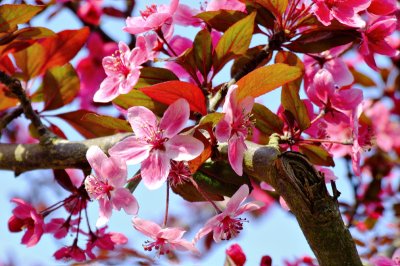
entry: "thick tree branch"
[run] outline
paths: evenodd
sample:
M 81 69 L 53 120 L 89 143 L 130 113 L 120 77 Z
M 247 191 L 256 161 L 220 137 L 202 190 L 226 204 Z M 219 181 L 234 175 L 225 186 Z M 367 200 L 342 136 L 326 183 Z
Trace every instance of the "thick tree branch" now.
M 109 148 L 127 136 L 131 135 L 131 133 L 126 133 L 124 134 L 118 134 L 110 136 L 79 141 L 70 141 L 58 139 L 46 146 L 38 144 L 0 144 L 0 169 L 15 171 L 18 174 L 26 171 L 38 169 L 56 169 L 77 168 L 84 169 L 89 167 L 86 158 L 86 151 L 90 146 L 95 145 L 107 152 Z

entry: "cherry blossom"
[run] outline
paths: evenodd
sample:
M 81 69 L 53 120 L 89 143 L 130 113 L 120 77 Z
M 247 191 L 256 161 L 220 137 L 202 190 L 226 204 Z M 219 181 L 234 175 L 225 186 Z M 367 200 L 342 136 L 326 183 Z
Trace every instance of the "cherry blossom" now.
M 367 9 L 370 4 L 371 0 L 348 0 L 344 1 L 340 0 L 313 0 L 315 9 L 314 11 L 316 16 L 321 23 L 326 26 L 330 25 L 332 20 L 335 18 L 340 22 L 351 27 L 356 27 L 360 28 L 366 25 L 362 18 L 358 14 L 359 12 Z
M 134 164 L 141 163 L 141 175 L 145 185 L 150 189 L 156 189 L 160 187 L 167 178 L 171 168 L 171 164 L 170 160 L 181 161 L 189 161 L 200 155 L 204 147 L 203 143 L 190 135 L 177 135 L 185 126 L 189 118 L 190 111 L 188 102 L 184 99 L 179 99 L 169 106 L 159 122 L 154 113 L 145 107 L 137 106 L 128 109 L 128 119 L 136 136 L 128 137 L 112 147 L 108 152 L 113 156 L 118 157 L 124 160 L 129 164 Z
M 207 221 L 204 227 L 196 234 L 195 239 L 196 242 L 201 238 L 213 231 L 213 238 L 215 242 L 219 242 L 222 240 L 228 240 L 237 236 L 243 228 L 243 223 L 247 219 L 237 218 L 237 217 L 245 212 L 250 211 L 256 210 L 262 207 L 262 202 L 250 202 L 240 206 L 249 195 L 249 187 L 244 183 L 238 190 L 231 198 L 226 205 L 226 209 L 222 212 L 213 217 Z
M 171 0 L 170 6 L 164 5 L 159 5 L 154 4 L 147 6 L 146 10 L 140 12 L 141 16 L 135 17 L 128 17 L 126 20 L 126 24 L 127 26 L 123 28 L 123 30 L 132 34 L 137 34 L 146 32 L 151 31 L 157 31 L 161 30 L 165 38 L 168 39 L 172 35 L 173 29 L 173 16 L 177 9 L 179 4 L 179 0 Z
M 102 66 L 102 61 L 104 57 L 109 56 L 118 48 L 117 44 L 113 42 L 109 42 L 105 43 L 97 32 L 90 35 L 87 44 L 87 48 L 89 53 L 87 57 L 81 59 L 77 65 L 76 70 L 79 75 L 80 79 L 80 89 L 79 94 L 81 101 L 81 108 L 85 109 L 89 109 L 91 106 L 89 99 L 93 99 L 95 92 L 99 87 L 101 83 L 106 77 L 106 75 Z
M 80 18 L 87 23 L 97 26 L 100 24 L 100 19 L 103 12 L 102 9 L 103 0 L 87 0 L 82 3 L 79 7 L 77 13 Z
M 238 0 L 212 0 L 210 1 L 209 1 L 206 7 L 206 11 L 218 11 L 222 9 L 225 10 L 234 10 L 244 12 L 246 12 L 246 5 L 242 2 Z
M 119 210 L 123 208 L 127 214 L 137 214 L 138 210 L 138 204 L 135 198 L 128 189 L 124 188 L 127 180 L 127 172 L 126 165 L 124 164 L 117 158 L 112 157 L 108 158 L 100 148 L 96 146 L 91 146 L 88 150 L 86 156 L 88 161 L 95 173 L 95 175 L 89 175 L 85 181 L 85 187 L 90 197 L 99 201 L 100 209 L 100 215 L 96 225 L 99 227 L 106 223 L 111 215 L 113 209 Z
M 388 37 L 396 30 L 397 20 L 394 16 L 390 17 L 381 17 L 377 18 L 373 17 L 369 22 L 365 30 L 361 32 L 362 36 L 362 41 L 359 50 L 365 61 L 372 69 L 378 71 L 378 69 L 374 57 L 374 53 L 385 55 L 391 57 L 397 56 L 399 52 L 389 44 Z
M 53 256 L 54 256 L 56 260 L 68 260 L 72 259 L 78 262 L 81 262 L 86 260 L 86 256 L 84 250 L 81 249 L 77 244 L 77 240 L 75 240 L 72 246 L 65 246 L 56 251 Z
M 85 252 L 91 259 L 95 259 L 96 257 L 93 253 L 93 248 L 97 247 L 103 250 L 114 250 L 115 246 L 118 245 L 123 245 L 127 243 L 128 241 L 127 237 L 120 233 L 111 232 L 107 233 L 106 232 L 107 227 L 104 227 L 100 229 L 95 230 L 97 231 L 95 232 L 91 232 L 89 241 L 87 243 Z
M 253 127 L 253 124 L 250 119 L 250 113 L 254 104 L 254 98 L 249 96 L 239 101 L 237 98 L 237 85 L 233 85 L 228 90 L 222 110 L 225 114 L 223 119 L 218 123 L 215 129 L 215 133 L 216 137 L 219 142 L 228 142 L 228 155 L 229 161 L 234 171 L 239 175 L 243 175 L 243 168 L 242 164 L 244 152 L 247 148 L 245 141 L 246 137 Z
M 234 265 L 238 266 L 242 266 L 245 264 L 246 260 L 246 256 L 242 249 L 240 245 L 236 244 L 234 244 L 230 246 L 226 251 L 227 256 L 234 262 Z
M 312 102 L 324 110 L 327 115 L 325 118 L 332 122 L 349 121 L 349 115 L 347 111 L 354 110 L 361 102 L 363 98 L 363 94 L 361 90 L 357 89 L 342 89 L 338 88 L 334 81 L 331 73 L 325 69 L 320 69 L 315 75 L 313 82 L 308 88 L 306 92 Z
M 342 58 L 338 57 L 350 46 L 346 45 L 343 45 L 323 52 L 319 54 L 304 55 L 305 81 L 306 81 L 305 85 L 306 89 L 312 81 L 316 73 L 321 69 L 325 69 L 329 71 L 332 75 L 334 82 L 340 87 L 346 86 L 352 84 L 354 80 L 354 78 L 347 65 Z
M 14 198 L 10 201 L 18 204 L 12 211 L 13 214 L 8 221 L 8 227 L 11 232 L 19 232 L 26 228 L 26 231 L 22 238 L 21 243 L 31 247 L 37 244 L 41 238 L 44 232 L 44 223 L 42 215 L 37 212 L 35 208 L 21 199 Z
M 186 231 L 179 228 L 162 228 L 157 224 L 151 221 L 144 220 L 136 217 L 132 219 L 132 221 L 134 228 L 142 233 L 147 236 L 153 239 L 155 241 L 147 241 L 143 246 L 146 251 L 152 251 L 153 248 L 157 250 L 157 254 L 160 255 L 168 254 L 170 252 L 174 250 L 179 250 L 183 251 L 187 250 L 195 253 L 199 253 L 198 252 L 193 243 L 181 238 Z
M 138 36 L 136 47 L 131 51 L 127 45 L 121 41 L 118 46 L 119 48 L 113 56 L 108 56 L 103 59 L 103 66 L 107 76 L 100 85 L 99 89 L 95 94 L 93 100 L 96 102 L 109 102 L 121 94 L 125 94 L 132 90 L 134 85 L 136 84 L 139 78 L 140 74 L 141 65 L 148 60 L 148 50 L 146 46 L 146 42 L 143 36 Z

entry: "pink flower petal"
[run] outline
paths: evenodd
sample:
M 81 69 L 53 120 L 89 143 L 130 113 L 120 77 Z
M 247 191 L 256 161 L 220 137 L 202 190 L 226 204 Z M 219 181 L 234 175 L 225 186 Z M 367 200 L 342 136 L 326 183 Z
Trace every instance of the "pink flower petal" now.
M 149 157 L 149 154 L 152 147 L 146 142 L 137 138 L 132 136 L 133 137 L 128 137 L 115 145 L 109 150 L 109 154 L 112 156 L 118 157 L 126 161 L 127 164 L 137 164 Z
M 104 161 L 108 159 L 107 155 L 97 146 L 89 146 L 91 147 L 87 150 L 86 157 L 89 163 L 92 168 L 96 173 L 96 174 L 101 175 L 102 173 L 102 171 L 101 166 Z
M 247 147 L 244 142 L 244 138 L 240 136 L 236 135 L 234 135 L 229 139 L 228 146 L 228 157 L 230 164 L 232 168 L 239 176 L 243 176 L 243 162 L 244 152 L 246 151 Z
M 190 108 L 188 102 L 184 99 L 179 99 L 172 104 L 171 104 L 165 112 L 160 122 L 160 129 L 164 130 L 164 137 L 170 138 L 176 135 L 184 128 L 186 124 L 189 119 L 190 112 Z
M 102 162 L 101 168 L 101 172 L 97 173 L 97 174 L 105 179 L 111 180 L 110 181 L 110 183 L 115 187 L 121 187 L 125 185 L 127 176 L 127 170 L 125 162 L 123 162 L 118 158 L 111 157 L 106 159 Z
M 156 189 L 162 186 L 162 185 L 166 180 L 168 176 L 170 169 L 170 159 L 166 152 L 158 150 L 153 150 L 150 154 L 148 158 L 142 162 L 141 167 L 141 175 L 145 185 L 150 189 Z
M 114 206 L 115 209 L 120 210 L 122 207 L 126 213 L 132 215 L 136 215 L 138 211 L 139 207 L 138 203 L 136 199 L 130 192 L 128 189 L 121 187 L 114 191 L 112 202 Z
M 99 200 L 99 217 L 96 223 L 96 227 L 101 227 L 105 225 L 108 221 L 111 216 L 112 212 L 112 206 L 109 200 L 106 200 L 102 198 L 100 199 Z
M 157 224 L 151 221 L 141 219 L 137 217 L 134 217 L 132 220 L 133 225 L 135 229 L 139 231 L 145 235 L 153 239 L 155 239 L 157 238 L 157 234 L 162 230 L 160 226 Z
M 118 76 L 110 76 L 106 78 L 105 78 L 100 85 L 100 86 L 99 90 L 97 90 L 93 97 L 93 101 L 96 102 L 109 102 L 116 98 L 119 95 L 118 90 L 120 79 Z
M 165 152 L 168 157 L 176 161 L 188 161 L 193 159 L 200 155 L 204 148 L 203 143 L 199 140 L 191 136 L 187 135 L 176 135 L 164 144 L 166 150 Z
M 182 230 L 178 228 L 165 228 L 161 230 L 157 235 L 158 238 L 168 239 L 170 242 L 175 240 L 179 240 L 183 236 L 186 231 Z
M 152 132 L 153 131 L 157 130 L 158 124 L 158 120 L 154 113 L 147 108 L 145 107 L 140 106 L 136 106 L 128 109 L 128 120 L 134 132 L 136 137 L 141 138 L 147 138 Z
M 225 212 L 230 213 L 236 211 L 246 198 L 249 194 L 249 187 L 245 184 L 239 188 L 227 203 Z
M 218 141 L 221 142 L 227 142 L 231 134 L 232 127 L 231 126 L 229 122 L 224 118 L 216 125 L 215 130 L 215 135 Z

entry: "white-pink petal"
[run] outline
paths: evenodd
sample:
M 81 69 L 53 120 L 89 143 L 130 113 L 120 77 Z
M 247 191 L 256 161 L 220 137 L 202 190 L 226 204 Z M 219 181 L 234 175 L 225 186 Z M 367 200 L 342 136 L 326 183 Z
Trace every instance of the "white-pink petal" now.
M 88 150 L 87 149 L 86 157 L 90 165 L 94 171 L 98 174 L 99 174 L 103 171 L 101 171 L 101 166 L 104 161 L 108 159 L 108 158 L 104 152 L 97 146 L 90 146 Z
M 168 107 L 163 116 L 160 122 L 160 129 L 164 130 L 164 137 L 170 138 L 176 135 L 184 128 L 186 124 L 189 119 L 190 113 L 190 108 L 188 102 L 184 99 L 180 98 Z
M 137 138 L 148 138 L 153 132 L 157 130 L 158 126 L 158 120 L 156 116 L 152 111 L 145 107 L 140 106 L 136 106 L 128 109 L 128 120 Z
M 156 189 L 162 186 L 162 185 L 166 180 L 168 176 L 170 169 L 170 159 L 166 152 L 159 150 L 153 150 L 149 155 L 147 159 L 142 162 L 141 167 L 141 176 L 144 183 L 149 189 Z
M 120 210 L 122 207 L 126 213 L 132 215 L 136 215 L 138 211 L 139 207 L 138 203 L 136 199 L 130 192 L 128 189 L 122 187 L 115 190 L 112 197 L 112 202 L 115 209 Z
M 150 151 L 153 147 L 145 141 L 132 136 L 133 137 L 128 137 L 115 145 L 109 150 L 109 154 L 112 156 L 118 157 L 125 161 L 128 164 L 137 164 L 149 157 Z
M 191 136 L 187 135 L 176 135 L 164 144 L 165 148 L 165 152 L 170 159 L 177 161 L 189 161 L 199 156 L 204 149 L 203 143 L 199 140 Z

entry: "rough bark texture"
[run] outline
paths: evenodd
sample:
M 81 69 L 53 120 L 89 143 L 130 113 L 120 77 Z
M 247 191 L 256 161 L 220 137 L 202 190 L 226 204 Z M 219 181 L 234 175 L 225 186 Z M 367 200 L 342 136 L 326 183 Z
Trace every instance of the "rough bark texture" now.
M 350 233 L 344 224 L 341 217 L 336 199 L 329 195 L 325 185 L 323 176 L 317 172 L 304 156 L 298 153 L 288 152 L 281 154 L 275 146 L 263 146 L 248 142 L 248 149 L 245 154 L 244 161 L 244 168 L 247 173 L 260 180 L 265 181 L 274 187 L 279 194 L 284 198 L 298 222 L 309 244 L 316 256 L 320 265 L 327 266 L 362 265 Z M 130 134 L 118 134 L 113 136 L 87 140 L 80 142 L 73 142 L 62 140 L 57 140 L 50 145 L 36 144 L 15 145 L 7 144 L 0 144 L 0 169 L 12 170 L 18 173 L 28 170 L 50 168 L 56 169 L 71 168 L 84 168 L 88 167 L 85 155 L 88 148 L 92 145 L 99 145 L 105 152 L 117 142 Z M 220 149 L 222 154 L 226 156 L 227 146 L 221 144 Z

